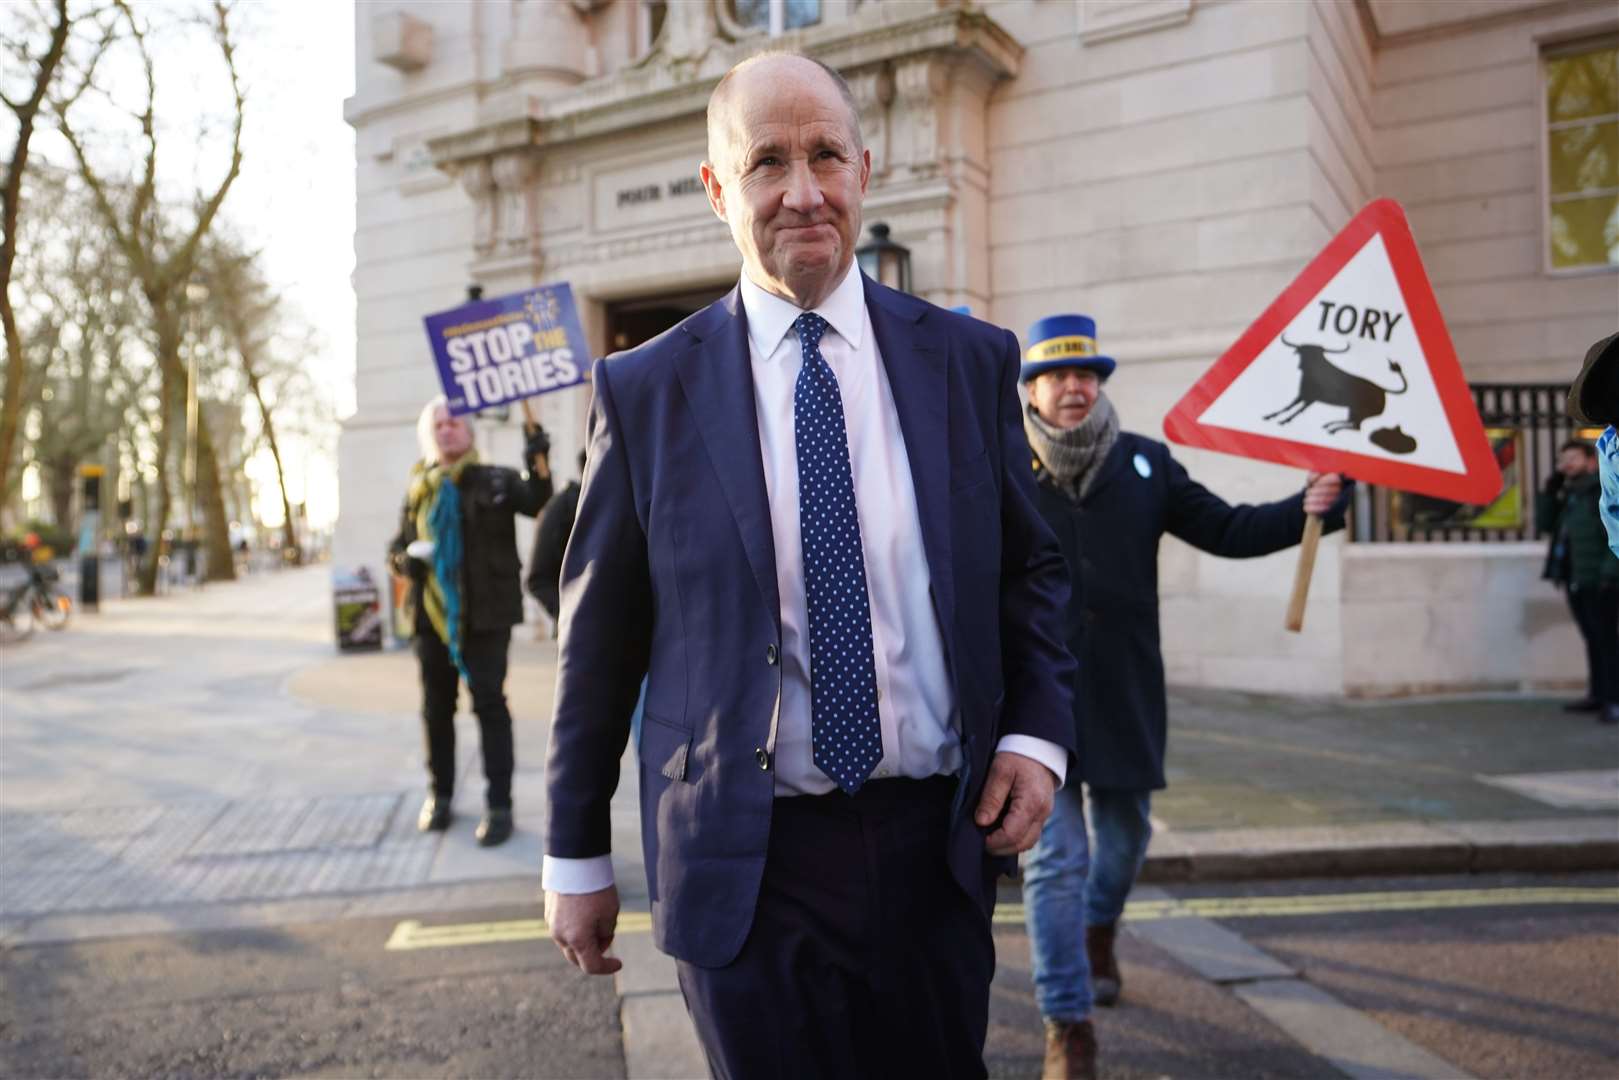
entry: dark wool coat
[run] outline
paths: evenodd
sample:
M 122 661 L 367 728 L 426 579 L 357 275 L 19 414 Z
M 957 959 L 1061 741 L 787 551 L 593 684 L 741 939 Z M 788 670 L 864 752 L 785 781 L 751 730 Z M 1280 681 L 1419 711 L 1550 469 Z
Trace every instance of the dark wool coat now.
M 554 487 L 550 478 L 505 467 L 476 464 L 465 467 L 459 479 L 465 549 L 461 576 L 463 624 L 467 632 L 500 631 L 525 621 L 520 582 L 521 567 L 515 540 L 514 515 L 536 516 L 551 496 Z M 412 579 L 411 599 L 413 612 L 419 603 L 419 592 L 429 568 L 425 562 L 407 557 L 403 551 L 416 538 L 415 511 L 407 498 L 401 512 L 401 528 L 389 547 L 390 565 L 394 572 Z
M 1299 543 L 1304 529 L 1303 492 L 1269 504 L 1231 506 L 1192 479 L 1163 443 L 1122 431 L 1085 498 L 1076 504 L 1035 458 L 1041 513 L 1059 540 L 1071 571 L 1072 587 L 1066 622 L 1067 643 L 1079 663 L 1074 700 L 1079 769 L 1067 778 L 1105 789 L 1147 790 L 1165 788 L 1166 694 L 1159 631 L 1157 557 L 1160 538 L 1167 532 L 1211 554 L 1227 557 L 1258 557 Z M 1342 527 L 1348 492 L 1325 522 L 1328 532 Z
M 1561 585 L 1583 589 L 1619 587 L 1619 561 L 1609 549 L 1606 529 L 1600 517 L 1600 478 L 1593 472 L 1569 481 L 1549 482 L 1537 496 L 1536 518 L 1539 530 L 1552 536 L 1543 576 Z
M 559 581 L 563 559 L 576 514 L 581 488 L 579 481 L 573 481 L 548 503 L 539 519 L 531 552 L 525 584 L 529 592 L 554 620 L 560 614 Z

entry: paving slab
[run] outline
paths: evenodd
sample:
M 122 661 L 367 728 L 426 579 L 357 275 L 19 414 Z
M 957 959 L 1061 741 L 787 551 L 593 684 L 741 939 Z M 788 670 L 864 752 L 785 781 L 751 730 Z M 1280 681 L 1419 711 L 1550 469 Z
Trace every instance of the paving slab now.
M 626 1074 L 629 1080 L 695 1080 L 709 1076 L 706 1061 L 689 1019 L 679 987 L 673 959 L 654 949 L 650 934 L 629 934 L 616 937 L 612 953 L 623 961 L 624 967 L 614 976 L 617 992 L 621 998 L 620 1013 L 624 1036 Z
M 1129 932 L 1170 953 L 1204 978 L 1217 983 L 1236 983 L 1272 978 L 1286 978 L 1296 975 L 1296 971 L 1251 945 L 1238 934 L 1208 919 L 1199 917 L 1178 917 L 1127 923 Z
M 1295 979 L 1264 980 L 1234 987 L 1234 994 L 1302 1045 L 1354 1080 L 1466 1080 L 1468 1074 L 1311 984 Z

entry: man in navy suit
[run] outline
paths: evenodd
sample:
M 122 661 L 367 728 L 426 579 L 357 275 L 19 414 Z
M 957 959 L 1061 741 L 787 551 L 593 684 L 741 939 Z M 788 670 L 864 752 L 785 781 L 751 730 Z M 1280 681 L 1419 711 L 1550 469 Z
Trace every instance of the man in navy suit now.
M 547 775 L 546 916 L 561 951 L 586 973 L 606 974 L 619 904 L 611 873 L 609 806 L 642 677 L 647 683 L 639 754 L 642 830 L 656 944 L 676 958 L 683 995 L 716 1076 L 984 1076 L 995 877 L 1037 839 L 1071 753 L 1074 665 L 1061 636 L 1068 585 L 1061 553 L 1036 510 L 1017 393 L 1020 354 L 1014 335 L 873 283 L 852 266 L 871 166 L 847 86 L 836 72 L 806 57 L 769 53 L 738 64 L 717 86 L 708 106 L 708 157 L 700 172 L 715 213 L 729 224 L 744 265 L 737 289 L 650 343 L 595 365 L 586 472 L 563 572 L 558 687 Z

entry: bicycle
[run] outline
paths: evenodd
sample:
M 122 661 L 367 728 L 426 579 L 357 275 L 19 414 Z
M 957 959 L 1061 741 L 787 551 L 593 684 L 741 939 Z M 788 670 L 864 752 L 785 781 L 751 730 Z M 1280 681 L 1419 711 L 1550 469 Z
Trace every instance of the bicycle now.
M 6 643 L 26 640 L 33 634 L 36 621 L 32 596 L 32 579 L 0 591 L 0 642 Z
M 36 625 L 44 625 L 49 629 L 58 631 L 66 628 L 72 613 L 72 599 L 55 587 L 61 576 L 49 562 L 51 551 L 30 537 L 21 544 L 8 546 L 0 555 L 0 561 L 21 563 L 26 570 L 26 580 L 5 590 L 0 605 L 0 615 L 11 638 L 22 640 L 31 635 Z
M 29 579 L 25 586 L 34 618 L 48 629 L 58 631 L 65 629 L 70 620 L 72 612 L 72 599 L 55 587 L 60 578 L 59 573 L 51 565 L 30 562 L 28 566 Z

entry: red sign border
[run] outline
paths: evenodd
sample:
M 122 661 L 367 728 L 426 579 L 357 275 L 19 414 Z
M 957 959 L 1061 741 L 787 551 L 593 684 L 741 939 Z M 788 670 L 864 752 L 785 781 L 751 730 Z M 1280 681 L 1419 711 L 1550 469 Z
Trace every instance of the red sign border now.
M 1362 481 L 1469 504 L 1485 505 L 1499 497 L 1503 479 L 1476 409 L 1402 207 L 1392 199 L 1378 199 L 1361 210 L 1163 418 L 1166 437 L 1180 444 L 1326 472 L 1341 472 Z M 1197 419 L 1373 237 L 1381 233 L 1389 259 L 1463 462 L 1465 475 L 1353 452 L 1198 423 Z

